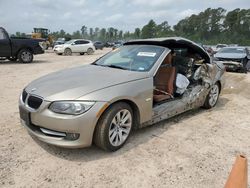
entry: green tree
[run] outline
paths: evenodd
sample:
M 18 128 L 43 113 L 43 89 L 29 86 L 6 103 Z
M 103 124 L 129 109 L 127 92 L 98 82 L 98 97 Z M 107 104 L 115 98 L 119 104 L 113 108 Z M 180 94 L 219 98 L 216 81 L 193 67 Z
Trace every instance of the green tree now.
M 134 32 L 134 37 L 135 39 L 139 39 L 141 36 L 141 32 L 140 28 L 136 28 Z
M 73 31 L 72 38 L 76 39 L 80 39 L 82 37 L 80 31 L 78 30 L 74 32 Z
M 166 37 L 172 35 L 172 33 L 171 26 L 167 23 L 169 22 L 165 21 L 161 23 L 162 24 L 157 25 L 157 37 Z
M 81 33 L 83 38 L 88 38 L 87 28 L 84 24 L 81 28 Z
M 155 22 L 153 21 L 155 20 L 150 20 L 147 25 L 146 25 L 142 28 L 141 35 L 142 38 L 152 38 L 156 37 L 157 33 L 157 29 L 156 25 L 157 26 Z
M 100 40 L 104 41 L 108 40 L 106 38 L 106 29 L 104 28 L 103 27 L 100 31 Z
M 124 31 L 120 30 L 118 36 L 119 40 L 123 39 L 123 32 Z
M 94 40 L 100 40 L 100 36 L 98 35 L 100 35 L 100 31 L 99 27 L 96 27 L 94 33 Z
M 93 28 L 90 28 L 89 31 L 89 39 L 92 40 L 93 40 L 94 36 L 94 32 Z

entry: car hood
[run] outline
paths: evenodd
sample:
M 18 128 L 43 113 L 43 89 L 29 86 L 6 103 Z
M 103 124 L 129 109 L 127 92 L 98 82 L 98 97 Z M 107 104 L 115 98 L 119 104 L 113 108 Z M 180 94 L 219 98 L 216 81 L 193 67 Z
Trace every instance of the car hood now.
M 27 86 L 25 90 L 29 93 L 43 97 L 46 101 L 65 100 L 74 100 L 80 97 L 90 93 L 101 89 L 128 82 L 141 79 L 148 77 L 148 74 L 145 72 L 140 72 L 130 71 L 112 68 L 94 65 L 87 65 L 74 68 L 67 69 L 44 76 L 32 82 Z
M 215 56 L 217 58 L 222 58 L 235 59 L 239 59 L 244 58 L 247 56 L 245 54 L 235 53 L 216 53 Z

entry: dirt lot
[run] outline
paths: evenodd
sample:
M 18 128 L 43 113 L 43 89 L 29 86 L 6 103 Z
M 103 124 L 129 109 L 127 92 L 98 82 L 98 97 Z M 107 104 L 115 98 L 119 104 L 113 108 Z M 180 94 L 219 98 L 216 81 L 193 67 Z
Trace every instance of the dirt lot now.
M 242 153 L 250 157 L 250 74 L 226 73 L 227 83 L 216 107 L 211 110 L 198 109 L 181 115 L 177 117 L 137 131 L 133 133 L 126 145 L 120 150 L 114 153 L 107 153 L 94 146 L 86 149 L 77 149 L 73 150 L 59 148 L 45 144 L 31 137 L 19 122 L 18 105 L 18 97 L 24 87 L 32 80 L 48 73 L 62 69 L 89 63 L 109 50 L 104 50 L 90 56 L 76 56 L 70 57 L 60 56 L 50 53 L 36 56 L 33 64 L 21 64 L 13 62 L 0 62 L 0 84 L 1 88 L 0 99 L 0 187 L 175 187 L 200 187 L 209 187 L 218 188 L 223 186 L 237 154 Z

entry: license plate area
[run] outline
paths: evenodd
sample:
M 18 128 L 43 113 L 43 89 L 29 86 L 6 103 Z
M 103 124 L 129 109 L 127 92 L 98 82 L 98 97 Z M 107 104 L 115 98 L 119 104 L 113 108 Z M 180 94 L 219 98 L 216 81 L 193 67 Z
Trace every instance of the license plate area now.
M 30 113 L 25 109 L 21 106 L 19 106 L 19 110 L 20 118 L 24 121 L 26 125 L 30 125 Z

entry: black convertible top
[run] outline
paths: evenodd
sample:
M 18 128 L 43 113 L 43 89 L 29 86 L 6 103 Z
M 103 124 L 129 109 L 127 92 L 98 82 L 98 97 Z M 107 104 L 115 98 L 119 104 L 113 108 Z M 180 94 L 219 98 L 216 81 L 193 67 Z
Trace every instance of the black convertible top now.
M 156 45 L 166 47 L 170 49 L 177 48 L 188 48 L 194 52 L 195 52 L 201 55 L 201 56 L 205 61 L 209 63 L 210 61 L 210 57 L 208 53 L 202 47 L 190 40 L 180 37 L 168 37 L 166 38 L 160 38 L 144 39 L 132 40 L 125 43 L 122 45 L 134 45 L 139 44 Z

